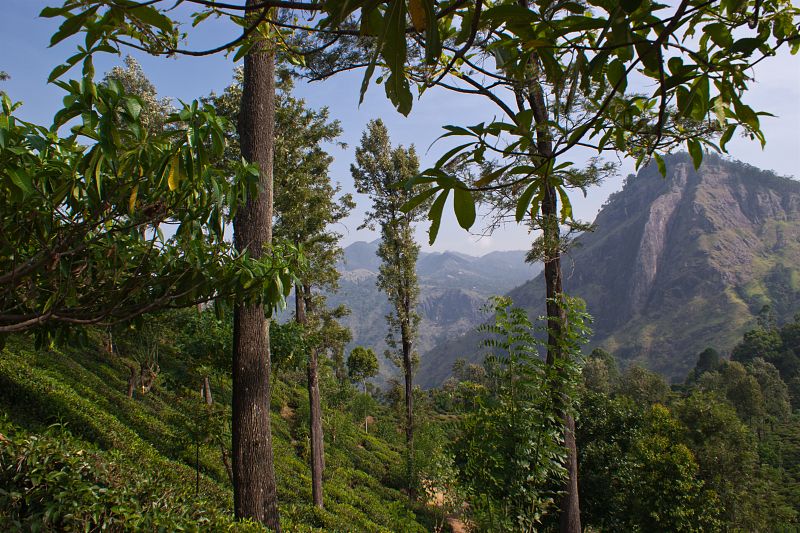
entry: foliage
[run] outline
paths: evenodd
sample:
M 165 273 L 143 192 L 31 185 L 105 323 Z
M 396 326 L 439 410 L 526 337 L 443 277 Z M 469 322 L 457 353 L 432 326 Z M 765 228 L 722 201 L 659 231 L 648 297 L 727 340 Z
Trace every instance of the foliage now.
M 366 379 L 376 376 L 379 369 L 377 357 L 374 350 L 360 346 L 356 346 L 351 351 L 347 360 L 348 376 L 354 382 L 363 382 L 366 390 Z
M 603 395 L 591 393 L 584 398 L 578 431 L 581 479 L 580 487 L 583 517 L 588 525 L 605 530 L 634 531 L 718 531 L 715 492 L 706 490 L 704 482 L 698 477 L 698 466 L 692 453 L 681 441 L 682 426 L 663 404 L 643 405 L 623 396 L 613 399 Z
M 258 261 L 245 254 L 236 255 L 224 237 L 224 226 L 254 185 L 254 167 L 242 166 L 231 181 L 209 163 L 224 150 L 223 119 L 195 102 L 169 117 L 170 128 L 152 134 L 142 125 L 142 100 L 128 94 L 113 77 L 98 86 L 91 81 L 91 62 L 87 60 L 87 76 L 80 82 L 57 82 L 66 93 L 65 106 L 57 115 L 51 130 L 19 120 L 14 114 L 18 106 L 2 95 L 3 108 L 0 117 L 0 227 L 5 228 L 0 243 L 0 280 L 4 281 L 0 311 L 0 333 L 44 326 L 44 334 L 60 334 L 75 324 L 117 323 L 163 307 L 185 306 L 215 298 L 265 300 L 271 306 L 278 305 L 291 284 L 290 248 L 275 247 L 273 254 Z M 56 131 L 70 120 L 80 117 L 69 136 L 61 138 Z M 161 227 L 175 225 L 174 234 L 166 238 Z
M 618 387 L 619 393 L 629 397 L 638 402 L 653 404 L 657 403 L 666 404 L 670 390 L 662 377 L 650 371 L 639 365 L 632 365 L 625 370 L 620 378 Z
M 40 435 L 29 435 L 4 420 L 0 427 L 3 435 L 0 449 L 0 490 L 0 526 L 9 530 L 57 530 L 66 531 L 114 529 L 175 530 L 227 529 L 233 525 L 232 518 L 196 498 L 184 487 L 177 487 L 166 478 L 154 471 L 134 468 L 134 463 L 123 463 L 96 449 L 86 448 L 62 427 L 53 425 Z
M 276 372 L 291 370 L 295 371 L 304 368 L 307 357 L 308 343 L 305 332 L 305 327 L 295 321 L 288 321 L 284 323 L 272 322 L 270 326 L 270 353 L 273 366 Z
M 487 389 L 477 396 L 475 410 L 466 414 L 461 422 L 461 431 L 454 445 L 455 458 L 459 480 L 467 495 L 471 512 L 480 528 L 489 531 L 527 531 L 535 529 L 555 504 L 557 494 L 552 488 L 552 482 L 565 475 L 563 437 L 564 427 L 562 419 L 565 411 L 570 411 L 577 373 L 576 364 L 572 358 L 559 359 L 555 365 L 548 365 L 540 358 L 532 324 L 524 310 L 513 307 L 509 298 L 495 297 L 491 303 L 496 322 L 483 328 L 492 335 L 483 344 L 492 351 L 485 361 Z M 584 335 L 581 311 L 568 301 L 571 312 L 571 330 L 575 332 L 575 345 L 579 344 Z M 575 346 L 570 346 L 569 354 L 575 354 Z
M 141 126 L 151 133 L 157 133 L 163 130 L 170 115 L 176 112 L 169 97 L 159 98 L 155 87 L 145 74 L 140 64 L 132 56 L 126 56 L 124 60 L 125 66 L 114 66 L 105 77 L 104 81 L 108 83 L 113 80 L 119 83 L 126 94 L 138 97 L 142 104 L 141 115 Z
M 475 199 L 495 198 L 519 222 L 524 220 L 547 231 L 546 204 L 560 202 L 559 223 L 575 223 L 568 194 L 570 189 L 585 189 L 606 174 L 607 166 L 595 160 L 585 169 L 576 169 L 568 158 L 578 148 L 596 149 L 598 154 L 612 151 L 635 158 L 637 167 L 654 157 L 662 174 L 666 173 L 662 155 L 684 145 L 699 168 L 704 148 L 723 151 L 737 129 L 765 143 L 757 113 L 743 99 L 751 79 L 748 68 L 787 46 L 795 54 L 800 47 L 797 23 L 800 13 L 789 1 L 707 2 L 681 2 L 675 6 L 637 1 L 621 5 L 613 2 L 518 3 L 508 0 L 471 5 L 455 10 L 452 25 L 441 27 L 451 70 L 412 70 L 410 75 L 425 87 L 435 85 L 490 100 L 502 118 L 467 126 L 447 125 L 442 136 L 460 141 L 412 183 L 433 184 L 439 206 L 452 191 L 455 216 L 466 229 L 472 226 Z M 434 239 L 442 211 L 430 210 Z M 466 164 L 479 169 L 475 172 L 459 172 Z M 416 198 L 429 197 L 432 193 L 426 188 Z
M 163 382 L 148 395 L 132 401 L 125 396 L 127 373 L 122 343 L 118 354 L 105 355 L 100 344 L 106 332 L 89 329 L 88 344 L 45 351 L 32 350 L 30 337 L 12 336 L 0 358 L 0 412 L 11 418 L 0 422 L 0 433 L 15 443 L 11 449 L 0 442 L 0 456 L 17 455 L 25 441 L 45 442 L 47 449 L 57 448 L 52 461 L 30 461 L 30 469 L 15 473 L 15 486 L 31 486 L 32 477 L 44 472 L 58 481 L 38 486 L 31 496 L 54 504 L 60 501 L 78 521 L 83 515 L 108 511 L 106 523 L 130 516 L 133 523 L 150 530 L 163 523 L 165 530 L 247 530 L 239 523 L 233 524 L 231 489 L 218 440 L 230 446 L 229 428 L 222 428 L 230 408 L 231 384 L 229 375 L 211 374 L 214 401 L 212 420 L 197 391 L 199 383 L 192 372 L 193 358 L 177 349 L 184 341 L 179 330 L 173 339 L 167 333 L 178 329 L 194 311 L 190 310 L 160 314 L 159 323 L 164 327 L 162 368 Z M 272 414 L 278 485 L 283 527 L 290 531 L 398 531 L 421 532 L 427 530 L 427 511 L 409 507 L 407 498 L 397 490 L 404 480 L 402 446 L 397 434 L 398 420 L 379 405 L 374 412 L 390 440 L 363 433 L 363 419 L 356 418 L 351 406 L 356 397 L 352 388 L 338 397 L 336 407 L 328 406 L 325 422 L 326 452 L 326 510 L 315 510 L 310 503 L 309 471 L 306 459 L 301 454 L 308 423 L 299 415 L 302 403 L 307 401 L 304 378 L 285 371 L 274 382 Z M 335 398 L 331 391 L 340 386 L 327 365 L 322 365 L 320 380 L 324 398 Z M 45 507 L 28 506 L 28 512 L 17 507 L 17 520 L 43 521 Z M 197 442 L 199 446 L 200 496 L 195 497 L 195 463 Z M 60 428 L 46 429 L 51 423 L 61 421 L 73 436 Z M 133 331 L 141 343 L 148 333 Z M 9 529 L 1 521 L 6 517 L 0 510 L 0 529 Z M 91 495 L 107 488 L 97 499 Z M 90 463 L 89 471 L 80 465 Z

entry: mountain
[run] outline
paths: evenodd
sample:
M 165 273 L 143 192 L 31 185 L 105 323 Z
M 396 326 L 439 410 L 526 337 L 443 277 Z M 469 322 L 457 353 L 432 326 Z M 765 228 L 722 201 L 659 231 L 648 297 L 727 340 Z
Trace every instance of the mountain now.
M 710 345 L 721 351 L 730 350 L 765 304 L 770 304 L 777 317 L 789 317 L 800 309 L 800 182 L 710 154 L 696 172 L 687 154 L 678 154 L 665 158 L 668 173 L 664 179 L 653 165 L 626 179 L 623 189 L 611 195 L 595 219 L 595 231 L 580 236 L 564 259 L 564 285 L 566 293 L 583 298 L 594 320 L 591 346 L 600 346 L 615 354 L 624 365 L 637 361 L 671 379 L 682 379 L 695 362 L 698 353 Z M 435 385 L 447 377 L 454 360 L 462 355 L 477 361 L 475 334 L 440 345 L 423 356 L 419 374 L 422 385 Z M 533 317 L 543 314 L 544 283 L 542 275 L 509 292 L 517 305 L 524 306 Z
M 449 251 L 433 253 L 420 253 L 416 269 L 421 289 L 418 311 L 421 317 L 417 350 L 422 355 L 438 343 L 456 338 L 471 330 L 485 318 L 481 310 L 489 296 L 504 293 L 532 278 L 541 270 L 541 265 L 529 265 L 524 262 L 525 251 L 496 251 L 479 257 Z M 345 248 L 343 261 L 338 265 L 341 276 L 339 291 L 328 296 L 329 305 L 346 304 L 353 312 L 342 322 L 354 332 L 351 346 L 362 345 L 374 348 L 380 356 L 386 349 L 385 339 L 387 332 L 385 317 L 390 311 L 388 300 L 376 287 L 380 259 L 376 256 L 379 240 L 371 242 L 356 242 Z M 383 378 L 397 374 L 397 369 L 388 361 L 382 358 L 381 373 Z

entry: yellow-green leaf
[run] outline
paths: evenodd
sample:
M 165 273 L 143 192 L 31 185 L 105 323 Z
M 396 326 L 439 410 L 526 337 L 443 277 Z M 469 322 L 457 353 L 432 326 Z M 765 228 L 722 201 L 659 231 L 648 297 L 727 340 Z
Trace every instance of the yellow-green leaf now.
M 135 210 L 135 206 L 137 198 L 138 192 L 138 185 L 136 185 L 132 190 L 129 200 L 128 206 L 130 215 L 131 214 L 133 214 Z
M 168 178 L 168 186 L 171 191 L 177 190 L 180 171 L 179 167 L 180 163 L 179 154 L 177 153 L 173 155 L 170 167 Z

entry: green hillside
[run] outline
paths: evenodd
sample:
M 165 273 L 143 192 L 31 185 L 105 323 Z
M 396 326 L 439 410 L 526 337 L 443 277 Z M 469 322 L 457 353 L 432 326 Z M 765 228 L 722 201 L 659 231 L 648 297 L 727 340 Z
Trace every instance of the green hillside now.
M 151 392 L 127 398 L 129 367 L 143 353 L 140 347 L 151 341 L 143 334 L 130 332 L 120 337 L 115 355 L 103 350 L 104 333 L 93 331 L 81 345 L 35 350 L 32 337 L 9 337 L 0 358 L 0 530 L 37 530 L 37 525 L 52 530 L 83 530 L 85 524 L 107 523 L 114 530 L 217 530 L 231 527 L 233 498 L 220 443 L 229 446 L 230 379 L 215 368 L 211 357 L 203 367 L 188 351 L 197 344 L 197 312 L 188 311 L 154 319 L 159 322 L 159 373 Z M 301 372 L 281 371 L 273 387 L 272 424 L 282 523 L 286 531 L 426 531 L 427 510 L 411 508 L 407 497 L 397 489 L 402 484 L 404 463 L 398 446 L 384 438 L 400 440 L 392 414 L 374 412 L 376 420 L 367 435 L 353 405 L 360 399 L 349 384 L 339 384 L 328 367 L 322 372 L 326 449 L 325 510 L 312 507 L 307 435 L 308 401 Z M 214 403 L 209 407 L 200 399 L 202 374 L 209 374 Z M 21 514 L 32 521 L 16 522 Z M 240 522 L 234 530 L 249 528 Z

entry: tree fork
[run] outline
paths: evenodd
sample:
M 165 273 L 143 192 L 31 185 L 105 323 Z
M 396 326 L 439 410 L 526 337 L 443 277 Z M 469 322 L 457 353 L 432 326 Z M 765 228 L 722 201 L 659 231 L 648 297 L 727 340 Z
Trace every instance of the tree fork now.
M 237 306 L 234 312 L 233 373 L 233 406 L 232 427 L 234 506 L 236 517 L 256 520 L 275 530 L 280 531 L 273 457 L 270 416 L 270 376 L 269 325 L 263 305 L 250 303 Z M 238 125 L 243 159 L 259 165 L 260 173 L 257 195 L 249 197 L 234 219 L 234 244 L 238 251 L 246 250 L 252 258 L 260 258 L 272 241 L 272 214 L 273 198 L 272 175 L 274 143 L 275 95 L 275 59 L 271 44 L 261 39 L 245 57 L 242 102 Z M 258 13 L 250 7 L 248 17 L 257 17 Z M 254 0 L 247 0 L 247 6 L 254 6 Z

